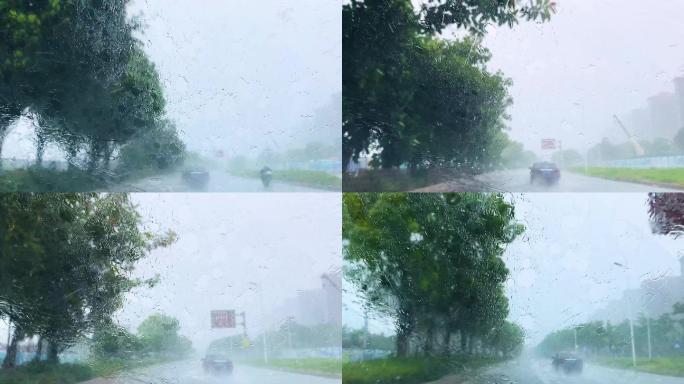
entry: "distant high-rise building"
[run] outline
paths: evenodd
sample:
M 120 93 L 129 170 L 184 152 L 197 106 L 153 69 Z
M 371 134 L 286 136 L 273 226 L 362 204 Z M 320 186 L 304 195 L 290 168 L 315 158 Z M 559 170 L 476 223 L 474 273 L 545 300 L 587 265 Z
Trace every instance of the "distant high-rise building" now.
M 644 107 L 631 110 L 627 115 L 625 120 L 625 124 L 632 134 L 636 136 L 638 139 L 653 140 L 653 129 L 651 123 L 651 117 L 648 109 Z M 620 133 L 621 137 L 621 140 L 617 142 L 625 141 L 627 139 L 621 131 Z
M 598 311 L 592 316 L 593 320 L 608 321 L 614 324 L 622 322 L 630 316 L 630 311 L 633 318 L 637 318 L 641 315 L 647 315 L 651 318 L 657 318 L 666 313 L 671 313 L 673 310 L 673 305 L 677 303 L 684 303 L 684 257 L 680 259 L 680 276 L 659 276 L 655 278 L 643 281 L 639 288 L 625 291 L 621 299 L 610 302 L 602 309 Z
M 297 293 L 297 296 L 286 300 L 280 306 L 276 308 L 273 314 L 276 322 L 280 322 L 285 319 L 291 318 L 299 324 L 306 326 L 312 326 L 322 324 L 332 324 L 340 326 L 342 322 L 341 313 L 341 272 L 321 274 L 321 289 L 304 290 Z
M 680 121 L 680 130 L 684 125 L 684 76 L 674 78 L 675 92 L 676 98 L 679 111 Z
M 340 325 L 341 327 L 342 320 L 341 309 L 342 305 L 341 294 L 342 277 L 340 272 L 333 273 L 328 273 L 321 276 L 323 287 L 326 297 L 326 323 Z
M 682 119 L 681 118 L 679 108 L 679 103 L 675 94 L 668 92 L 662 92 L 654 96 L 648 98 L 648 103 L 650 112 L 652 129 L 651 138 L 659 138 L 672 139 L 680 128 Z

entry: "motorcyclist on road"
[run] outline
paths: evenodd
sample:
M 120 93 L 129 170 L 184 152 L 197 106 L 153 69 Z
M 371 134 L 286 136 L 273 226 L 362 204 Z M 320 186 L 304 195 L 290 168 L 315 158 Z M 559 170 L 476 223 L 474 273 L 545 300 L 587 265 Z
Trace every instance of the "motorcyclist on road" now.
M 272 179 L 272 171 L 268 166 L 264 166 L 260 171 L 260 174 L 262 182 L 265 188 L 268 188 Z

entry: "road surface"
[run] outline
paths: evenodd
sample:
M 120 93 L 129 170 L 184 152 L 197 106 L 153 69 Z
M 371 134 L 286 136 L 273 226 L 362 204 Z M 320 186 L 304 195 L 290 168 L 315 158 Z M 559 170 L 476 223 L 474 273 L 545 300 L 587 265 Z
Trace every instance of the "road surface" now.
M 580 374 L 568 375 L 554 371 L 551 364 L 551 359 L 521 359 L 494 367 L 481 374 L 472 381 L 466 381 L 470 384 L 684 384 L 684 378 L 656 375 L 626 370 L 612 369 L 585 363 L 584 371 Z M 448 384 L 448 382 L 439 382 L 439 384 Z
M 512 192 L 655 192 L 682 191 L 650 185 L 616 181 L 586 176 L 565 171 L 561 173 L 561 178 L 557 184 L 551 185 L 540 183 L 531 184 L 529 170 L 523 169 L 492 172 L 476 176 L 474 180 L 466 181 L 456 180 L 421 189 L 420 191 L 432 192 L 487 191 Z
M 164 175 L 150 177 L 130 182 L 113 185 L 107 188 L 107 192 L 217 192 L 261 192 L 265 191 L 274 192 L 320 192 L 324 190 L 315 189 L 276 181 L 274 181 L 268 189 L 264 188 L 260 179 L 256 178 L 247 178 L 235 177 L 224 171 L 210 171 L 210 180 L 205 189 L 198 190 L 192 187 L 183 181 L 180 172 Z
M 326 378 L 316 376 L 296 374 L 282 371 L 268 370 L 253 368 L 248 366 L 236 365 L 232 375 L 205 373 L 202 368 L 201 361 L 184 361 L 159 365 L 121 374 L 117 377 L 108 379 L 97 379 L 88 381 L 80 384 L 304 384 L 341 384 L 341 379 Z

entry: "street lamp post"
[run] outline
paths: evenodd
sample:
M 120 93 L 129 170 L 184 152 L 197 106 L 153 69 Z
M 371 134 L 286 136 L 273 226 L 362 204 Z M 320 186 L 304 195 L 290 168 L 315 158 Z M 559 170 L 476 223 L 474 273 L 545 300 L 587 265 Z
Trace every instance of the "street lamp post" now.
M 647 312 L 646 314 L 647 332 L 648 352 L 648 356 L 649 362 L 652 358 L 652 350 L 651 337 L 650 320 Z
M 632 316 L 632 310 L 631 299 L 627 297 L 628 312 L 628 316 L 630 331 L 631 346 L 632 356 L 632 363 L 633 367 L 636 367 L 636 354 L 634 332 Z M 615 265 L 623 269 L 627 275 L 627 280 L 629 280 L 629 274 L 628 272 L 629 268 L 621 263 L 614 262 L 614 266 Z M 627 282 L 627 288 L 630 286 Z

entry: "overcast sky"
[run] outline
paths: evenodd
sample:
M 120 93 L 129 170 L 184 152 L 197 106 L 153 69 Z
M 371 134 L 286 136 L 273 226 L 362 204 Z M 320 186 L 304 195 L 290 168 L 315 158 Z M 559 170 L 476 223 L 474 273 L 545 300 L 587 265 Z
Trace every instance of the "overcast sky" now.
M 178 242 L 168 248 L 153 251 L 150 257 L 139 264 L 136 276 L 151 277 L 158 273 L 162 282 L 151 290 L 139 289 L 129 295 L 119 319 L 133 330 L 144 318 L 157 311 L 172 315 L 180 320 L 183 334 L 191 338 L 197 347 L 202 348 L 213 339 L 229 334 L 240 334 L 240 330 L 212 333 L 209 327 L 209 311 L 216 309 L 233 309 L 247 312 L 248 333 L 253 336 L 261 330 L 259 294 L 253 283 L 262 284 L 265 314 L 302 290 L 321 288 L 321 274 L 339 270 L 341 262 L 341 196 L 335 193 L 315 194 L 205 194 L 134 194 L 133 198 L 151 228 L 172 229 L 180 236 Z
M 178 234 L 178 241 L 170 247 L 155 250 L 137 266 L 135 277 L 148 278 L 159 275 L 160 283 L 152 289 L 139 288 L 128 294 L 123 308 L 117 317 L 120 323 L 134 331 L 143 319 L 155 313 L 164 313 L 180 319 L 182 334 L 188 336 L 201 354 L 211 340 L 224 336 L 241 333 L 240 329 L 211 331 L 209 311 L 225 309 L 246 312 L 249 335 L 253 336 L 261 331 L 262 325 L 259 293 L 254 284 L 263 284 L 263 302 L 266 315 L 289 298 L 294 298 L 299 290 L 320 289 L 322 273 L 339 271 L 341 262 L 341 197 L 335 193 L 307 194 L 290 193 L 286 194 L 245 193 L 229 194 L 166 194 L 132 194 L 132 200 L 138 204 L 147 228 L 157 231 L 172 229 Z M 6 326 L 0 322 L 0 335 L 6 335 Z M 280 319 L 266 319 L 267 324 L 277 323 Z
M 642 280 L 659 276 L 679 276 L 678 254 L 684 248 L 684 241 L 651 234 L 648 217 L 645 194 L 571 194 L 539 193 L 508 195 L 515 204 L 517 219 L 528 228 L 524 234 L 506 248 L 504 260 L 510 271 L 510 277 L 506 284 L 506 291 L 510 301 L 510 320 L 518 322 L 526 329 L 531 344 L 536 344 L 551 331 L 587 320 L 598 310 L 611 300 L 620 298 L 625 287 L 637 287 Z M 359 329 L 363 324 L 360 307 L 354 301 L 353 289 L 349 289 L 344 298 L 345 309 L 343 316 L 345 324 Z M 391 322 L 385 319 L 375 319 L 370 322 L 371 332 L 393 332 Z M 614 261 L 630 267 L 629 273 L 615 266 Z
M 511 90 L 514 101 L 510 125 L 512 138 L 522 142 L 530 149 L 540 153 L 540 138 L 555 138 L 564 141 L 564 147 L 582 149 L 606 136 L 622 139 L 619 129 L 612 120 L 612 115 L 627 112 L 634 108 L 646 105 L 646 98 L 662 91 L 673 91 L 672 79 L 684 72 L 684 23 L 680 22 L 684 10 L 684 2 L 677 0 L 659 0 L 655 2 L 636 0 L 558 0 L 558 13 L 546 24 L 522 22 L 511 30 L 507 27 L 490 28 L 484 44 L 491 49 L 493 56 L 489 68 L 502 71 L 515 82 Z
M 210 154 L 221 149 L 228 155 L 241 154 L 258 154 L 265 148 L 276 150 L 303 146 L 312 139 L 330 144 L 340 139 L 340 118 L 337 126 L 314 126 L 316 109 L 337 109 L 329 116 L 341 111 L 341 102 L 333 97 L 341 92 L 341 22 L 339 2 L 335 0 L 302 0 L 292 1 L 270 0 L 233 2 L 220 0 L 203 0 L 197 3 L 180 0 L 135 0 L 128 11 L 130 15 L 140 15 L 145 26 L 141 39 L 149 56 L 158 68 L 166 95 L 168 116 L 176 122 L 189 149 Z M 24 123 L 7 138 L 3 157 L 33 158 L 32 130 Z M 60 158 L 60 153 L 51 148 L 46 154 L 47 159 Z

